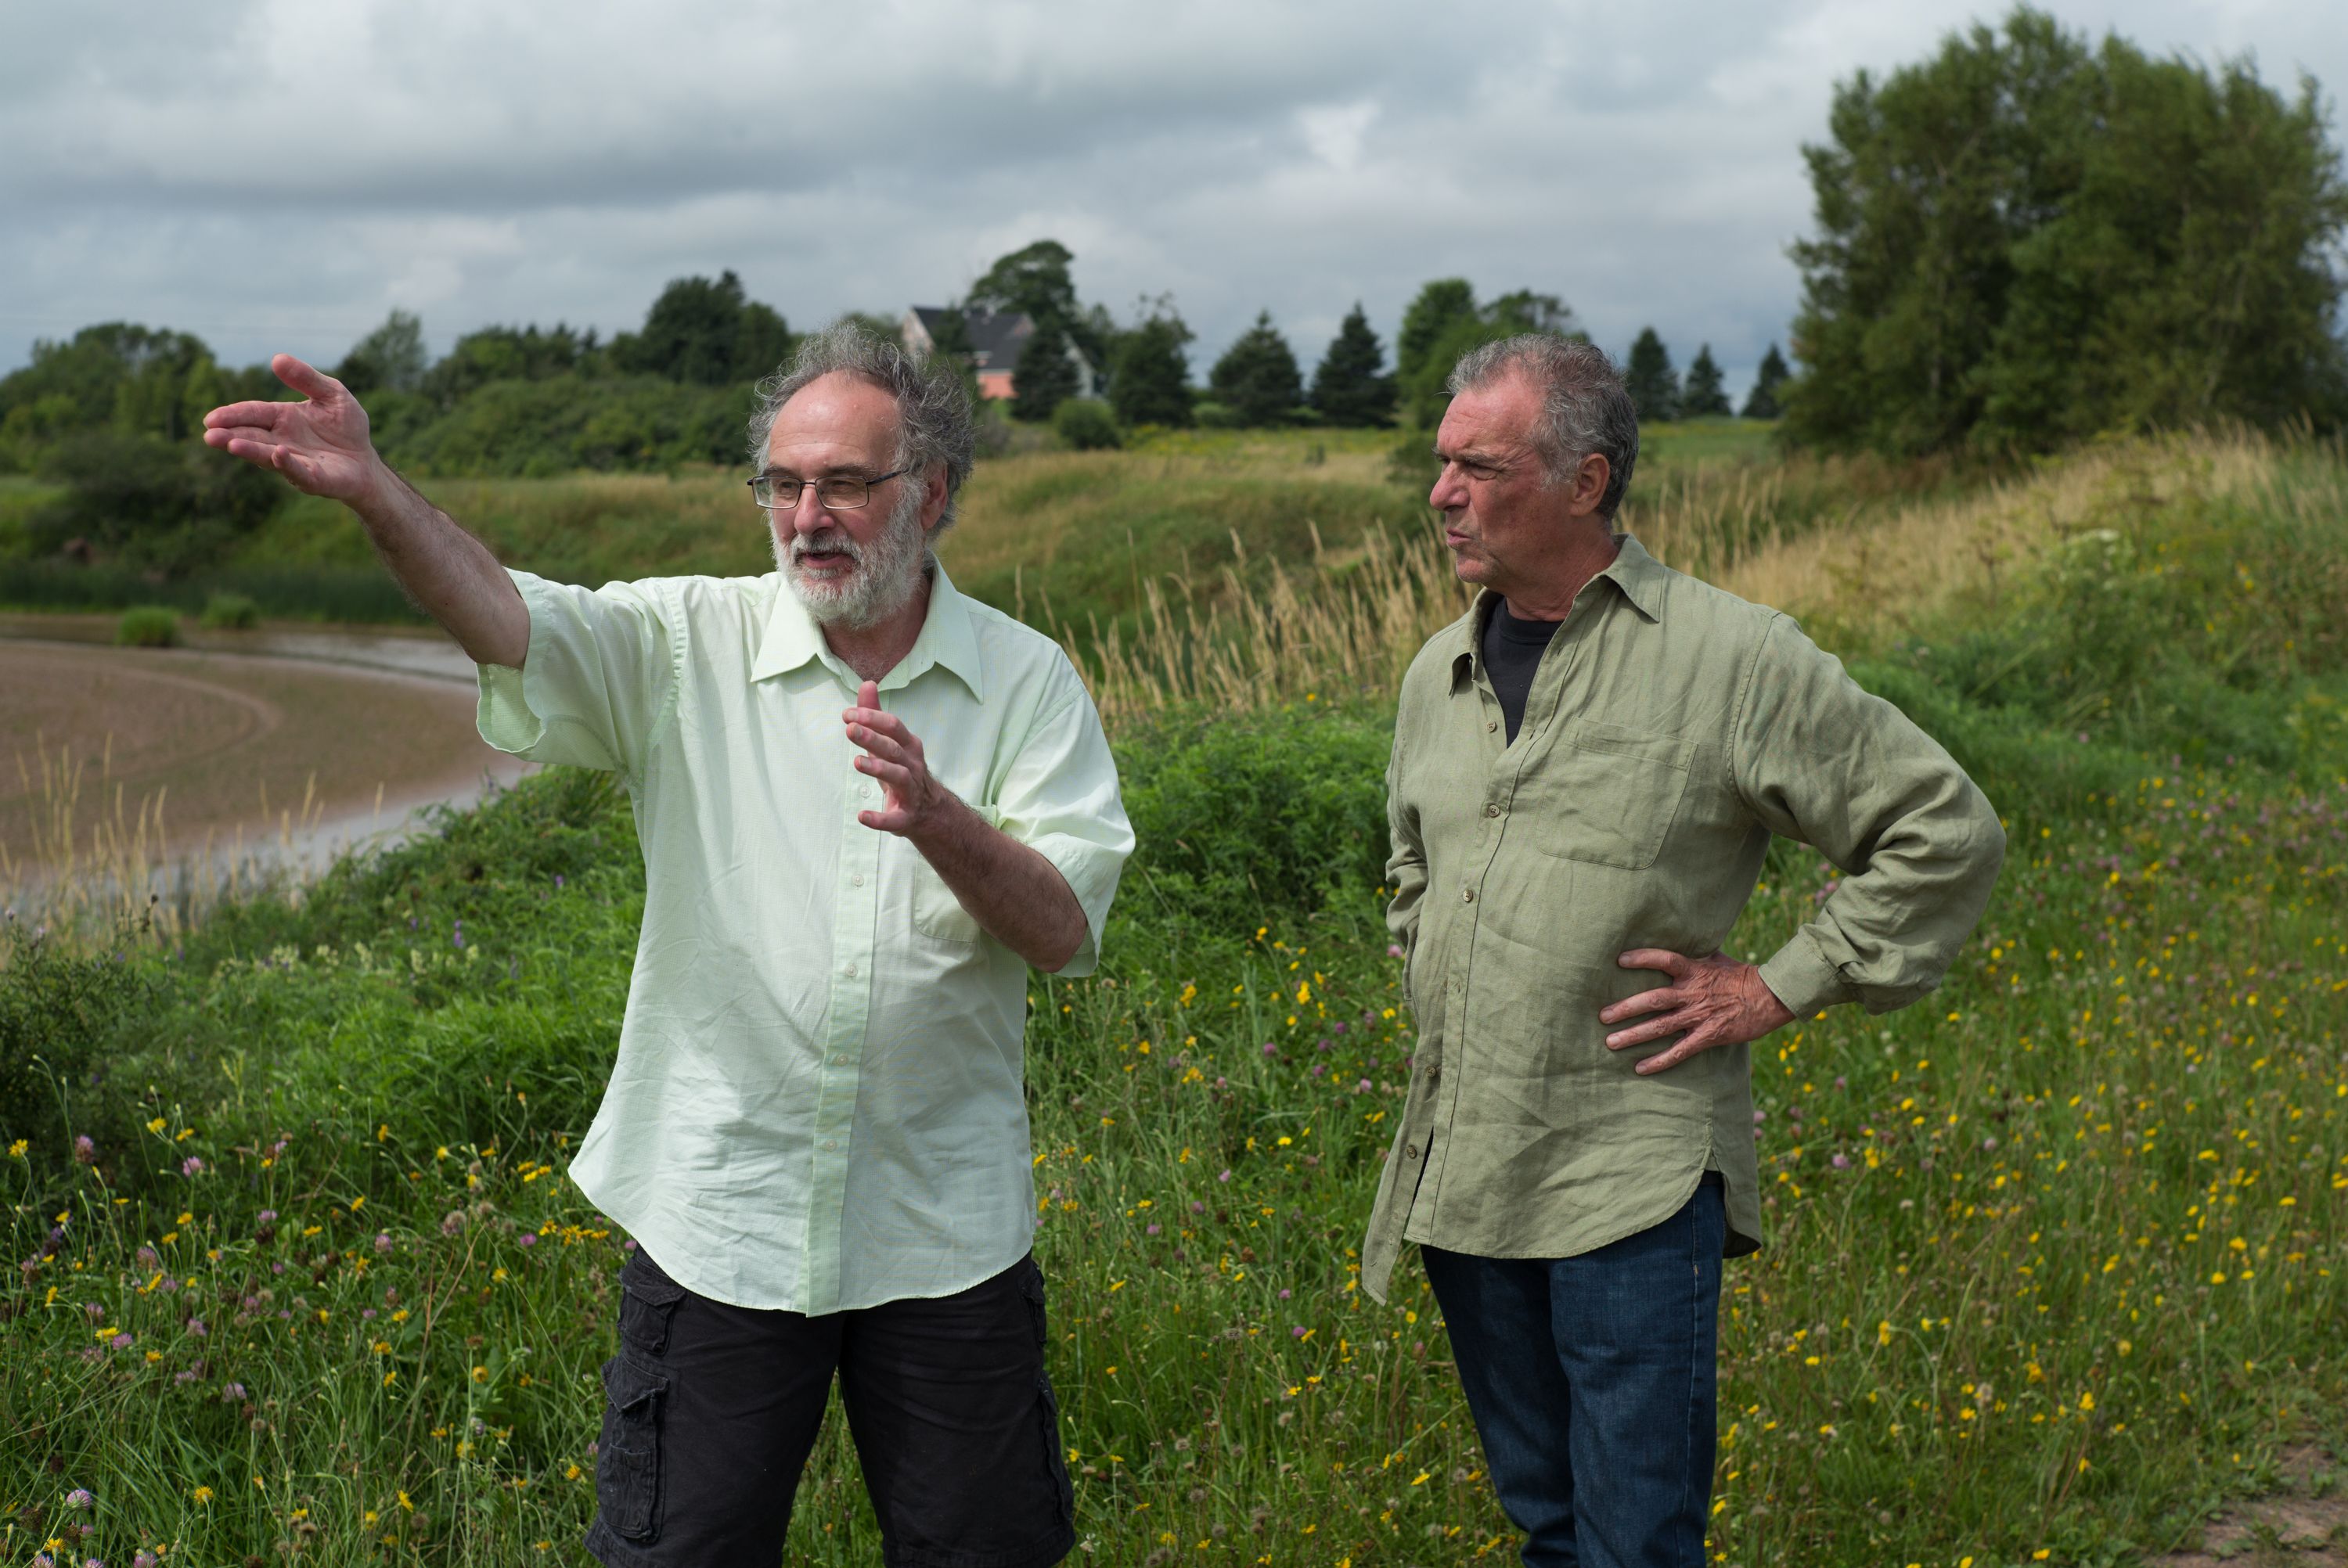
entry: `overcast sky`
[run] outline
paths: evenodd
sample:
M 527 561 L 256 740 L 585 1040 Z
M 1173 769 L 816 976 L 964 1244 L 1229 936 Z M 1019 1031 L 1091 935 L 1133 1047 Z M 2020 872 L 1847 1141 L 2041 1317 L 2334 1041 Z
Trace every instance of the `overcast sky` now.
M 954 296 L 998 254 L 1048 235 L 1074 250 L 1079 293 L 1128 317 L 1137 296 L 1169 292 L 1195 330 L 1198 373 L 1263 308 L 1288 335 L 1308 372 L 1356 298 L 1388 344 L 1404 305 L 1427 278 L 1467 275 L 1483 295 L 1522 287 L 1560 294 L 1617 355 L 1652 322 L 1683 365 L 1708 341 L 1739 396 L 1768 342 L 1783 339 L 1799 286 L 1784 250 L 1810 222 L 1801 143 L 1820 138 L 1834 83 L 1924 58 L 1949 30 L 2004 11 L 1938 0 L 1429 5 L 1385 0 L 1193 0 L 1182 5 L 702 0 L 484 6 L 472 0 L 224 0 L 201 6 L 86 0 L 68 6 L 7 5 L 0 23 L 0 370 L 87 323 L 118 318 L 195 332 L 236 364 L 283 348 L 330 363 L 396 305 L 419 313 L 436 354 L 462 332 L 496 322 L 633 328 L 665 280 L 729 268 L 800 328 L 853 307 L 888 313 Z M 2348 34 L 2335 0 L 2059 0 L 2050 7 L 2076 30 L 2118 28 L 2148 50 L 2212 61 L 2245 54 L 2286 90 L 2304 70 L 2332 97 L 2348 75 Z

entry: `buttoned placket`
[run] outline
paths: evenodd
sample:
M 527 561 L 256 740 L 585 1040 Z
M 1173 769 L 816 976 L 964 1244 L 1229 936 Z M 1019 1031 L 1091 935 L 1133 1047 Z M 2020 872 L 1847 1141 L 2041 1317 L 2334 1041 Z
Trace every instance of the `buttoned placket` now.
M 1457 1112 L 1470 1001 L 1475 940 L 1480 927 L 1485 885 L 1498 858 L 1520 778 L 1537 738 L 1535 697 L 1551 695 L 1551 715 L 1563 707 L 1564 686 L 1571 672 L 1580 631 L 1587 627 L 1591 616 L 1575 617 L 1570 610 L 1541 657 L 1519 728 L 1517 745 L 1508 743 L 1501 733 L 1505 715 L 1487 674 L 1479 647 L 1470 654 L 1470 673 L 1477 695 L 1485 760 L 1484 797 L 1479 812 L 1483 838 L 1477 864 L 1457 892 L 1462 926 L 1452 948 L 1457 955 L 1447 974 L 1441 1050 L 1425 1067 L 1422 1118 L 1406 1126 L 1405 1158 L 1417 1163 L 1418 1172 L 1404 1173 L 1414 1184 L 1404 1224 L 1405 1235 L 1433 1236 L 1445 1166 Z M 1454 1064 L 1451 1071 L 1443 1071 L 1446 1057 Z
M 861 749 L 850 748 L 849 785 L 842 791 L 843 821 L 834 896 L 833 958 L 815 1112 L 802 1310 L 812 1317 L 839 1309 L 842 1219 L 862 1051 L 870 1015 L 882 834 L 857 821 L 858 813 L 880 807 L 880 785 L 852 765 Z

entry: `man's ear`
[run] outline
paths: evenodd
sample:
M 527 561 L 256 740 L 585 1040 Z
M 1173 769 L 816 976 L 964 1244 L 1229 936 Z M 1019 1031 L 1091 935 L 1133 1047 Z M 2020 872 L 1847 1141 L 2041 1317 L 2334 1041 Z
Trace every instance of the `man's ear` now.
M 1570 514 L 1577 517 L 1596 515 L 1611 482 L 1611 463 L 1602 454 L 1591 453 L 1584 457 L 1577 468 L 1568 503 Z
M 942 517 L 949 499 L 945 464 L 939 462 L 930 466 L 923 475 L 923 502 L 921 517 L 924 533 L 934 532 L 939 520 Z

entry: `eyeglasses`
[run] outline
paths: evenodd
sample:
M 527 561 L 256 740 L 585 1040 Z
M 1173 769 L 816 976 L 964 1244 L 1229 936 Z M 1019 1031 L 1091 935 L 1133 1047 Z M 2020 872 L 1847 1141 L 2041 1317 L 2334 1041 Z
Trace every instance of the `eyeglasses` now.
M 833 510 L 860 509 L 867 505 L 871 487 L 912 470 L 904 468 L 867 478 L 850 475 L 828 476 L 813 483 L 818 501 L 821 507 Z M 763 508 L 796 509 L 808 482 L 796 477 L 761 473 L 747 481 L 757 505 Z

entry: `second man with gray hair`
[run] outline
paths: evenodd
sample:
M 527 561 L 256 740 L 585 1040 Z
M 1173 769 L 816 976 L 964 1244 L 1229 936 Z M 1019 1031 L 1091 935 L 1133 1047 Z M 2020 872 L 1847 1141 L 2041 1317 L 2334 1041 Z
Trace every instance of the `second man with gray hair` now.
M 1521 336 L 1477 349 L 1459 363 L 1435 448 L 1442 468 L 1431 496 L 1460 579 L 1481 589 L 1468 614 L 1428 641 L 1405 675 L 1389 777 L 1392 907 L 1419 1036 L 1406 1112 L 1386 1162 L 1364 1252 L 1364 1286 L 1383 1300 L 1401 1246 L 1418 1242 L 1498 1492 L 1535 1568 L 1702 1568 L 1715 1454 L 1716 1314 L 1721 1260 L 1762 1245 L 1749 1043 L 1798 1017 L 1851 1000 L 1883 1012 L 1931 990 L 1983 910 L 2002 859 L 2004 835 L 1991 805 L 1948 753 L 1894 708 L 1864 692 L 1788 619 L 1667 569 L 1613 524 L 1639 449 L 1636 415 L 1615 368 L 1594 347 L 1550 336 Z M 1846 873 L 1834 895 L 1758 967 L 1722 953 L 1776 834 L 1813 845 Z
M 757 579 L 664 578 L 589 589 L 510 571 L 376 457 L 364 412 L 341 384 L 286 355 L 274 367 L 305 402 L 235 404 L 207 416 L 209 443 L 354 508 L 402 586 L 479 662 L 484 738 L 523 757 L 617 771 L 633 798 L 647 876 L 642 934 L 610 1085 L 570 1173 L 590 1199 L 632 1233 L 598 1455 L 589 1551 L 615 1568 L 773 1568 L 781 1556 L 793 1496 L 836 1373 L 891 1564 L 1021 1568 L 1057 1562 L 1074 1545 L 1072 1499 L 1045 1365 L 1044 1284 L 1030 1253 L 1035 1208 L 1021 1059 L 1029 970 L 1088 973 L 1132 837 L 1100 721 L 1057 644 L 957 592 L 931 551 L 973 464 L 972 416 L 957 380 L 844 326 L 812 337 L 763 393 L 743 509 L 771 534 L 778 571 Z

